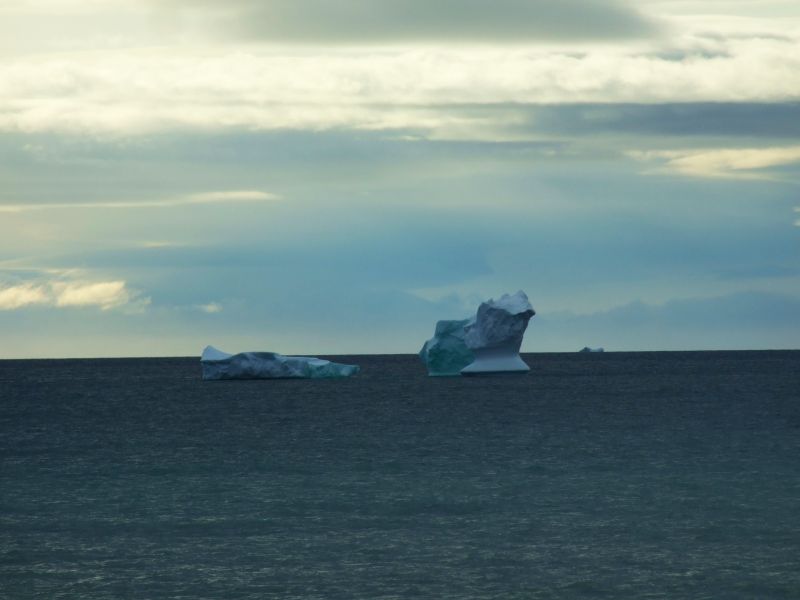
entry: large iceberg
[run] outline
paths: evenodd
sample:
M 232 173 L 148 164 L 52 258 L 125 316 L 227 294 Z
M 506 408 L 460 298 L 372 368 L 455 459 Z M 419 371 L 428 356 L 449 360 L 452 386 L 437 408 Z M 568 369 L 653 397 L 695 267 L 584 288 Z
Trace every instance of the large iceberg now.
M 335 363 L 327 360 L 312 357 L 286 356 L 270 352 L 245 352 L 232 355 L 221 351 L 211 346 L 207 346 L 201 355 L 202 378 L 206 380 L 255 379 L 290 378 L 336 378 L 352 376 L 360 371 L 358 366 Z
M 528 372 L 530 367 L 520 359 L 519 352 L 524 334 L 530 319 L 536 314 L 525 293 L 519 291 L 512 295 L 506 294 L 497 300 L 490 299 L 479 306 L 474 322 L 466 326 L 465 344 L 475 355 L 475 360 L 460 371 L 463 375 L 505 372 Z
M 471 319 L 463 320 L 441 320 L 437 322 L 434 335 L 430 340 L 426 341 L 419 353 L 420 357 L 426 365 L 429 375 L 434 376 L 444 376 L 459 375 L 460 371 L 474 360 L 473 352 L 466 346 L 464 339 L 466 332 L 465 327 L 470 323 Z

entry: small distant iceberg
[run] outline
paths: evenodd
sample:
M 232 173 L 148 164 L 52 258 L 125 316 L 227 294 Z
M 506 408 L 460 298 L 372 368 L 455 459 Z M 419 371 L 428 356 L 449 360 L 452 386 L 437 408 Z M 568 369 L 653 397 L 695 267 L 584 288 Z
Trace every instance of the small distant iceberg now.
M 604 352 L 604 348 L 602 347 L 593 348 L 586 346 L 585 346 L 578 352 L 585 353 L 600 353 Z
M 349 377 L 359 372 L 359 366 L 342 364 L 314 357 L 286 356 L 271 352 L 245 352 L 231 355 L 208 345 L 201 354 L 202 380 L 266 379 L 287 378 L 303 378 L 312 379 Z
M 465 327 L 473 320 L 466 319 L 462 320 L 441 320 L 437 322 L 435 329 L 434 336 L 425 343 L 419 353 L 420 357 L 425 364 L 430 376 L 452 376 L 459 375 L 461 370 L 474 361 L 474 354 L 466 345 L 464 338 L 466 334 Z
M 431 376 L 454 375 L 473 375 L 495 373 L 522 373 L 531 370 L 519 355 L 522 340 L 529 321 L 536 314 L 524 292 L 519 291 L 514 295 L 506 294 L 497 300 L 490 299 L 480 305 L 475 316 L 464 320 L 442 320 L 437 322 L 434 337 L 426 342 L 419 354 Z

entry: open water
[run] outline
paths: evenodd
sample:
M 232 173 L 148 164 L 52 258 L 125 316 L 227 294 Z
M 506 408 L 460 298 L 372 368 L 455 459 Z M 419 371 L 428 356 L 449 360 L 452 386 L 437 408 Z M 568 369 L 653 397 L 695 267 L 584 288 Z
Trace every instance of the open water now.
M 587 598 L 800 598 L 800 352 L 528 354 L 529 375 L 479 378 L 428 378 L 415 356 L 337 357 L 362 365 L 362 374 L 347 380 L 201 382 L 198 359 L 0 361 L 0 599 L 90 599 Z

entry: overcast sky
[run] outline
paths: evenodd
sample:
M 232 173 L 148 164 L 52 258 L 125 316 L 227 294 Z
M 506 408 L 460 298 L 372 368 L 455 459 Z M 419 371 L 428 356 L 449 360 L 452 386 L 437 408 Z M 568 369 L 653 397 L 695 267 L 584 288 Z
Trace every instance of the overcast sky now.
M 440 318 L 465 318 L 484 300 L 523 288 L 537 311 L 522 347 L 528 351 L 573 351 L 587 345 L 615 350 L 800 348 L 800 4 L 795 0 L 386 0 L 4 0 L 0 10 L 0 357 L 198 355 L 207 343 L 227 351 L 264 350 L 301 354 L 417 352 Z

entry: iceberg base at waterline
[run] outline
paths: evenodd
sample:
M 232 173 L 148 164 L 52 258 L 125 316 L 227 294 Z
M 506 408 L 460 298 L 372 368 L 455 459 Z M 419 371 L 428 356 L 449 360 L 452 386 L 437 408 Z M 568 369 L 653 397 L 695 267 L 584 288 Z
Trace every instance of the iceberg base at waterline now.
M 466 366 L 460 371 L 461 375 L 466 376 L 500 374 L 524 374 L 530 372 L 530 367 L 520 358 L 518 347 L 511 345 L 508 347 L 497 347 L 481 349 L 472 349 L 475 357 L 473 362 Z
M 271 352 L 245 352 L 232 355 L 221 351 L 211 346 L 207 346 L 201 355 L 202 380 L 270 379 L 297 378 L 313 379 L 349 377 L 359 372 L 360 368 L 356 365 L 347 365 L 313 357 L 287 356 Z

